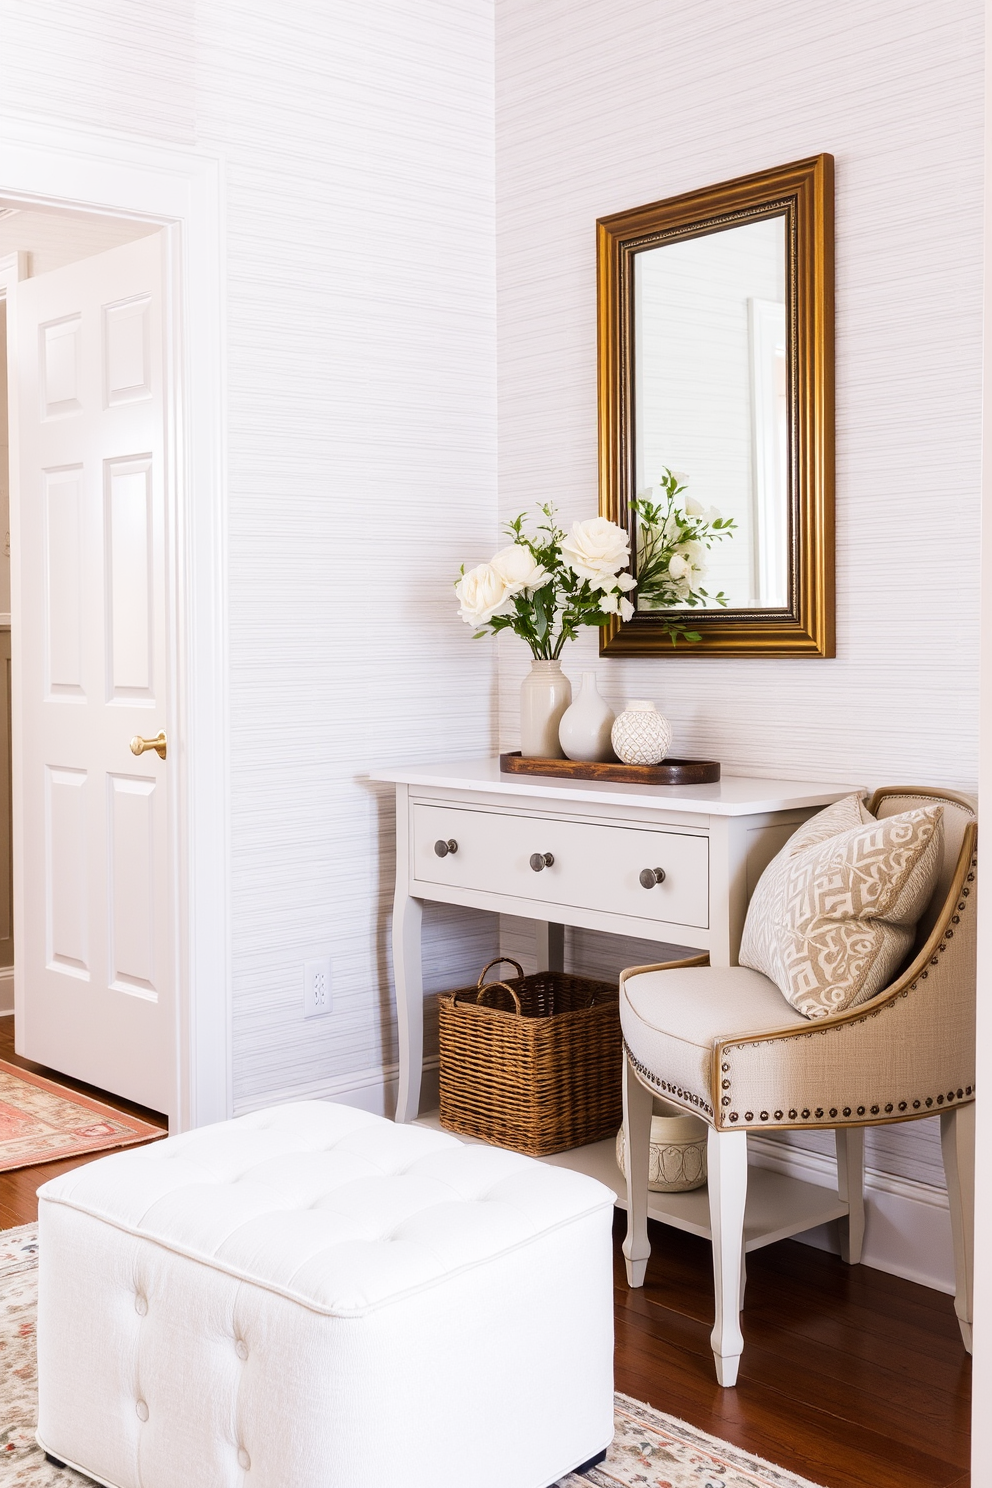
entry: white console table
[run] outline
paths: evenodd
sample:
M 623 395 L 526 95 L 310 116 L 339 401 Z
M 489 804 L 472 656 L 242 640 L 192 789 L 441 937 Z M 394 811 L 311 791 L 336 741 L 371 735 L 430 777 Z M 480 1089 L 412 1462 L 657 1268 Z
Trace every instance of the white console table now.
M 564 924 L 657 940 L 708 952 L 712 965 L 735 965 L 748 900 L 762 869 L 803 819 L 859 787 L 803 781 L 726 776 L 718 783 L 704 786 L 654 787 L 502 774 L 496 759 L 379 770 L 371 778 L 396 784 L 397 862 L 392 940 L 399 1044 L 398 1122 L 418 1116 L 423 1062 L 422 903 L 430 900 L 499 912 L 537 920 L 539 953 L 545 969 L 561 969 Z M 646 869 L 652 883 L 645 889 L 640 876 Z

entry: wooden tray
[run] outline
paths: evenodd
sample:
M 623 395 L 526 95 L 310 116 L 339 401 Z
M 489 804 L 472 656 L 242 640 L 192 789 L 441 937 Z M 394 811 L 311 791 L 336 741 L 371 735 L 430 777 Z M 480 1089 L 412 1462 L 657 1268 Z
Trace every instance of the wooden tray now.
M 630 765 L 618 762 L 607 763 L 576 761 L 565 759 L 523 758 L 519 751 L 500 755 L 500 771 L 509 773 L 651 785 L 694 785 L 718 782 L 721 776 L 721 764 L 716 761 L 667 759 L 657 765 Z

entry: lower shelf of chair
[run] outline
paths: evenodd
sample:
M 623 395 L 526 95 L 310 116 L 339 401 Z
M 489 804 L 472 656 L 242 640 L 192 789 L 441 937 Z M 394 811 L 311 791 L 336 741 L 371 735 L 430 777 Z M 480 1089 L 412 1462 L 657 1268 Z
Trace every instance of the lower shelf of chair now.
M 749 1168 L 745 1223 L 745 1250 L 751 1251 L 847 1215 L 847 1205 L 839 1199 L 835 1190 L 799 1180 L 753 1164 Z M 617 1193 L 617 1206 L 626 1209 L 626 1182 L 616 1163 L 615 1142 L 609 1139 L 537 1160 L 551 1165 L 569 1168 L 595 1178 Z M 648 1210 L 650 1218 L 710 1240 L 711 1236 L 706 1186 L 684 1193 L 650 1193 Z M 437 1111 L 417 1118 L 419 1124 L 441 1129 Z

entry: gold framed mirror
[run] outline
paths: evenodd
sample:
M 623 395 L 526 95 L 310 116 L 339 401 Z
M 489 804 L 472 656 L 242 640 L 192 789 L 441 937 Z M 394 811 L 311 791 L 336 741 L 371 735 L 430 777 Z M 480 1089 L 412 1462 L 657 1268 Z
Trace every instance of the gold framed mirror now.
M 613 616 L 600 635 L 604 655 L 834 656 L 833 158 L 826 154 L 598 220 L 600 511 L 629 532 L 636 588 L 630 617 Z

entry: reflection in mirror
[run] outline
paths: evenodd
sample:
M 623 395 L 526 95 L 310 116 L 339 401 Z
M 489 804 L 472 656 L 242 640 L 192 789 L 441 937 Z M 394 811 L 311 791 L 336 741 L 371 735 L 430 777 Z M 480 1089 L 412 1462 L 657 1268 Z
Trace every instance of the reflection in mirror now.
M 639 250 L 634 255 L 634 488 L 640 499 L 665 504 L 664 471 L 670 467 L 687 490 L 676 499 L 693 515 L 720 516 L 735 524 L 703 554 L 694 554 L 704 610 L 784 609 L 790 602 L 790 534 L 788 465 L 789 393 L 786 296 L 787 272 L 786 218 L 780 214 Z M 638 610 L 671 608 L 647 597 L 638 601 Z

